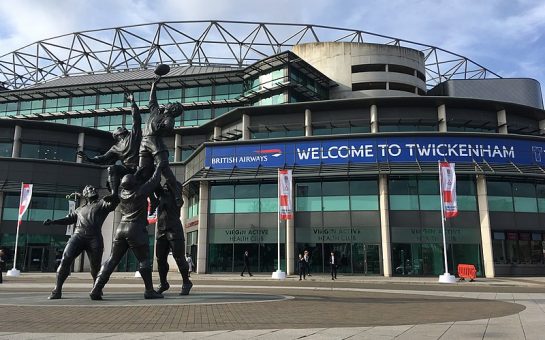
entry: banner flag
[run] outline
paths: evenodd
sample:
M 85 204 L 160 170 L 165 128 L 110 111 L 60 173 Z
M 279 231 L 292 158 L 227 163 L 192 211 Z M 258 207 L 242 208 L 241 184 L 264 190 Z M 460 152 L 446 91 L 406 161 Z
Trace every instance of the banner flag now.
M 455 163 L 441 162 L 439 164 L 440 171 L 439 173 L 440 177 L 442 192 L 443 209 L 445 218 L 451 218 L 457 216 L 458 212 L 457 205 L 456 186 Z
M 278 169 L 278 199 L 279 207 L 278 205 L 279 217 L 280 220 L 288 220 L 293 218 L 292 190 L 292 170 L 282 170 Z
M 148 224 L 155 224 L 157 221 L 157 207 L 152 213 L 151 208 L 151 202 L 149 198 L 146 200 L 148 201 L 148 205 L 147 212 L 148 212 L 147 216 Z
M 29 207 L 32 195 L 32 190 L 33 186 L 32 184 L 28 184 L 22 183 L 20 199 L 19 212 L 18 218 L 20 222 L 21 221 L 22 217 L 28 208 Z
M 68 209 L 68 214 L 69 214 L 73 213 L 76 209 L 76 201 L 72 200 L 69 200 L 68 203 L 69 208 Z M 72 225 L 67 225 L 65 235 L 69 236 L 73 236 L 75 224 L 70 224 Z

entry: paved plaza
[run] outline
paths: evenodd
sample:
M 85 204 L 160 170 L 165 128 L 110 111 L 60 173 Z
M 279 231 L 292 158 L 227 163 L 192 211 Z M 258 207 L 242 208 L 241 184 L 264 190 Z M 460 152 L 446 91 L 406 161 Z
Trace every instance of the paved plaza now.
M 181 281 L 172 273 L 171 288 L 162 300 L 144 300 L 142 280 L 126 273 L 115 273 L 104 291 L 104 301 L 91 301 L 87 295 L 92 285 L 90 275 L 86 273 L 75 273 L 67 280 L 62 300 L 46 300 L 54 281 L 54 274 L 23 273 L 19 278 L 7 278 L 0 287 L 0 339 L 280 339 L 541 339 L 545 339 L 545 278 L 516 278 L 480 279 L 475 282 L 461 282 L 449 285 L 435 283 L 437 278 L 396 278 L 344 276 L 333 282 L 328 275 L 314 275 L 303 282 L 294 276 L 284 281 L 274 281 L 264 274 L 244 277 L 234 274 L 192 275 L 194 286 L 189 296 L 179 296 Z

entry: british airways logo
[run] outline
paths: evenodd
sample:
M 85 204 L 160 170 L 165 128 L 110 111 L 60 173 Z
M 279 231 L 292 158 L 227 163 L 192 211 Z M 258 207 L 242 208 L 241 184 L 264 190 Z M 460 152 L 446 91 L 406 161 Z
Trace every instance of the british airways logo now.
M 281 149 L 272 148 L 270 149 L 266 149 L 250 150 L 247 152 L 243 152 L 247 155 L 225 156 L 217 156 L 211 158 L 211 165 L 225 164 L 242 165 L 256 164 L 257 165 L 268 161 L 270 156 L 271 157 L 277 158 L 283 155 Z
M 270 155 L 273 157 L 278 157 L 282 155 L 282 151 L 279 149 L 265 149 L 267 150 L 263 150 L 253 151 L 256 153 L 263 155 Z

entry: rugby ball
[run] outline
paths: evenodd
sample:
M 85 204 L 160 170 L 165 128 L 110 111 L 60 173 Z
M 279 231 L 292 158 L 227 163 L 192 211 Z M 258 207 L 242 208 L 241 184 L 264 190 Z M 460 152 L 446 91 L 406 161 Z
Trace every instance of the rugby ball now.
M 154 71 L 155 74 L 159 76 L 163 76 L 169 73 L 170 69 L 170 68 L 168 65 L 164 64 L 160 64 L 158 65 L 157 65 Z

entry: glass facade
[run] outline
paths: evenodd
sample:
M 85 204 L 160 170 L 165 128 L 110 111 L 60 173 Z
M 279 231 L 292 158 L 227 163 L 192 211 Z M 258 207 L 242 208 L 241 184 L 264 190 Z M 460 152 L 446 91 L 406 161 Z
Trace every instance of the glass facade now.
M 70 236 L 61 235 L 35 234 L 20 232 L 18 241 L 17 256 L 17 261 L 16 268 L 26 272 L 31 271 L 35 272 L 39 271 L 44 272 L 55 272 L 61 260 L 63 251 Z M 16 234 L 11 234 L 5 233 L 0 235 L 0 243 L 6 251 L 6 268 L 13 268 Z
M 74 111 L 87 111 L 99 109 L 111 109 L 126 108 L 131 105 L 126 99 L 124 93 L 102 93 L 90 95 L 28 100 L 24 100 L 17 102 L 6 102 L 0 103 L 0 116 L 20 115 Z M 157 99 L 160 104 L 166 104 L 170 102 L 181 102 L 186 103 L 216 101 L 234 99 L 241 97 L 243 90 L 243 82 L 236 82 L 234 83 L 210 85 L 160 90 L 157 91 Z M 136 101 L 139 106 L 147 106 L 149 101 L 149 91 L 139 91 L 133 93 Z
M 304 90 L 310 91 L 317 97 L 322 99 L 326 99 L 329 95 L 328 89 L 320 84 L 316 81 L 310 78 L 298 70 L 290 66 L 289 71 L 289 79 L 294 83 L 300 85 L 306 89 Z
M 392 270 L 394 275 L 405 276 L 424 276 L 439 275 L 445 273 L 441 223 L 439 185 L 437 177 L 419 176 L 391 176 L 389 180 L 389 195 L 390 231 L 392 246 Z M 479 275 L 482 275 L 481 239 L 477 205 L 476 185 L 474 179 L 469 176 L 457 176 L 457 198 L 459 214 L 466 214 L 454 222 L 447 220 L 445 226 L 447 245 L 448 269 L 450 273 L 455 273 L 458 263 L 475 264 Z
M 545 273 L 545 228 L 542 221 L 545 210 L 545 183 L 541 180 L 523 180 L 504 178 L 489 178 L 487 182 L 487 188 L 488 200 L 491 222 L 494 265 L 498 265 L 497 272 L 501 275 L 523 275 L 528 272 Z
M 250 95 L 261 90 L 274 88 L 287 81 L 288 79 L 287 72 L 287 68 L 283 67 L 275 70 L 269 70 L 261 72 L 259 75 L 253 76 L 246 80 L 244 84 L 244 95 Z
M 494 262 L 496 264 L 523 265 L 545 265 L 545 233 L 538 230 L 532 231 L 494 231 L 492 235 Z
M 0 157 L 10 157 L 12 156 L 12 152 L 13 144 L 12 142 L 0 142 Z
M 339 273 L 380 274 L 382 270 L 382 262 L 380 256 L 380 224 L 378 214 L 379 209 L 378 198 L 378 183 L 376 179 L 365 179 L 359 179 L 336 181 L 317 181 L 296 183 L 295 188 L 296 197 L 295 206 L 296 215 L 295 226 L 296 258 L 306 250 L 310 255 L 310 272 L 328 272 L 330 267 L 328 261 L 330 253 L 334 252 L 340 260 Z
M 77 146 L 71 146 L 54 144 L 23 142 L 21 148 L 21 158 L 31 158 L 38 159 L 57 160 L 75 162 L 76 160 L 76 156 Z
M 199 212 L 199 197 L 198 195 L 194 195 L 189 198 L 187 203 L 186 203 L 188 206 L 188 218 L 193 218 L 198 216 Z
M 43 221 L 46 219 L 58 219 L 64 217 L 68 214 L 68 201 L 65 196 L 67 194 L 50 194 L 34 193 L 28 209 L 23 217 L 23 221 Z M 20 196 L 20 193 L 5 192 L 2 210 L 2 220 L 9 221 L 16 221 L 18 218 L 18 212 Z
M 511 181 L 501 180 L 487 180 L 487 187 L 489 211 L 494 212 L 514 212 L 541 213 L 545 212 L 545 183 Z
M 209 211 L 210 215 L 208 235 L 209 239 L 208 272 L 233 272 L 241 271 L 243 266 L 243 252 L 249 250 L 252 271 L 259 272 L 272 272 L 276 267 L 277 255 L 277 187 L 275 183 L 254 183 L 250 184 L 224 185 L 210 185 Z M 285 235 L 281 235 L 282 243 L 285 239 Z M 284 245 L 282 244 L 282 254 Z

